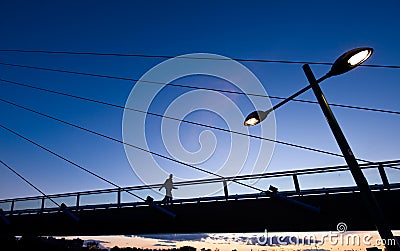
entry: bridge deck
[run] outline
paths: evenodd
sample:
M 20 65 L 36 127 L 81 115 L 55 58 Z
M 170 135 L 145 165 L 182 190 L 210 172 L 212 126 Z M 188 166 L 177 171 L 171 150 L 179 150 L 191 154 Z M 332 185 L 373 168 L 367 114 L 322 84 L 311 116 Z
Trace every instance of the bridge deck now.
M 280 231 L 284 232 L 299 231 L 335 231 L 337 223 L 344 222 L 348 225 L 348 230 L 375 230 L 369 216 L 368 211 L 364 206 L 356 187 L 347 188 L 318 189 L 303 191 L 301 196 L 293 192 L 280 193 L 278 194 L 319 208 L 321 212 L 316 212 L 300 205 L 277 197 L 270 197 L 265 194 L 250 194 L 237 196 L 233 195 L 226 198 L 222 196 L 216 197 L 176 200 L 173 205 L 162 205 L 162 207 L 176 214 L 174 218 L 142 202 L 133 203 L 98 205 L 79 208 L 69 208 L 80 220 L 76 221 L 58 208 L 48 209 L 44 211 L 34 210 L 28 210 L 9 212 L 3 212 L 10 224 L 1 221 L 0 233 L 11 233 L 15 235 L 29 234 L 58 236 L 77 235 L 105 235 L 163 233 L 192 233 L 205 232 L 209 233 L 256 232 L 262 232 L 266 229 L 271 232 Z M 400 229 L 400 205 L 396 201 L 400 195 L 400 184 L 392 184 L 390 191 L 379 184 L 371 187 L 387 218 L 392 229 Z

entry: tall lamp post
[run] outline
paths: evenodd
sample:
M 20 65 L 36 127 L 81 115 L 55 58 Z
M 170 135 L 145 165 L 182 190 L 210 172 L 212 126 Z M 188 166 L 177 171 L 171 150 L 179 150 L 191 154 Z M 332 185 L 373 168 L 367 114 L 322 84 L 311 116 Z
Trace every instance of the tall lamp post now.
M 374 195 L 370 189 L 369 185 L 340 127 L 319 85 L 320 82 L 330 77 L 342 74 L 353 69 L 361 64 L 371 56 L 373 49 L 364 47 L 354 49 L 347 52 L 342 55 L 336 60 L 327 74 L 317 80 L 308 64 L 303 65 L 303 69 L 310 84 L 274 106 L 270 109 L 266 111 L 255 111 L 249 114 L 243 123 L 247 126 L 252 126 L 257 124 L 266 119 L 269 113 L 283 105 L 309 89 L 312 89 L 324 114 L 333 134 L 349 168 L 367 208 L 374 222 L 376 228 L 380 235 L 381 239 L 386 241 L 386 250 L 400 250 L 399 242 L 395 241 L 397 245 L 389 245 L 387 240 L 396 240 L 384 217 L 384 215 Z

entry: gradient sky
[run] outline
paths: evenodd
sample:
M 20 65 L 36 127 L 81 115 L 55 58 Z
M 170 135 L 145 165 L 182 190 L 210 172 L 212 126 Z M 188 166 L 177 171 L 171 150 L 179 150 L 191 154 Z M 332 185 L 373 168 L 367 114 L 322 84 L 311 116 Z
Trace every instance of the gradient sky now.
M 141 54 L 178 56 L 190 53 L 211 53 L 233 58 L 247 58 L 331 62 L 344 52 L 354 47 L 369 46 L 375 49 L 369 64 L 399 65 L 399 37 L 396 32 L 399 22 L 396 11 L 400 5 L 396 2 L 337 1 L 330 3 L 315 1 L 300 2 L 286 1 L 274 2 L 254 1 L 250 3 L 241 2 L 175 1 L 167 3 L 143 1 L 66 1 L 33 3 L 29 1 L 2 1 L 0 27 L 2 34 L 0 49 L 11 49 Z M 121 186 L 140 184 L 127 159 L 122 145 L 39 116 L 1 102 L 1 123 L 113 182 Z M 1 159 L 48 194 L 113 187 L 2 129 L 1 134 Z M 71 122 L 118 139 L 122 139 L 123 110 L 8 84 L 1 83 L 1 98 Z M 327 80 L 322 86 L 329 102 L 400 111 L 397 97 L 399 70 L 393 69 L 361 67 L 344 75 Z M 340 108 L 332 108 L 357 157 L 372 161 L 398 159 L 399 134 L 397 129 L 400 121 L 396 115 Z M 131 82 L 12 67 L 3 65 L 1 78 L 117 104 L 124 105 L 134 84 Z M 137 79 L 165 59 L 107 57 L 1 52 L 1 62 L 85 72 Z M 275 111 L 276 123 L 276 138 L 279 140 L 338 153 L 338 148 L 318 106 L 292 102 Z M 300 64 L 253 63 L 243 63 L 260 81 L 269 95 L 287 97 L 307 84 Z M 345 164 L 342 158 L 307 151 L 277 144 L 267 170 L 272 171 Z M 4 167 L 0 176 L 0 199 L 39 194 Z M 161 112 L 172 101 L 171 97 L 191 90 L 167 87 L 153 101 L 150 111 Z M 199 150 L 198 135 L 204 128 L 183 125 L 181 135 L 183 146 L 189 151 Z M 226 84 L 200 78 L 176 80 L 180 84 L 226 89 Z M 218 122 L 217 126 L 225 127 L 213 114 L 191 114 L 185 119 L 207 124 Z M 153 151 L 165 154 L 165 150 L 157 144 L 160 129 L 152 128 L 154 137 L 148 136 Z M 214 157 L 224 156 L 226 133 L 214 132 L 221 142 Z M 314 65 L 312 69 L 317 77 L 328 71 L 330 67 Z M 253 111 L 238 100 L 244 116 Z M 399 180 L 399 172 L 389 170 L 391 179 Z M 158 160 L 169 172 L 168 165 L 175 166 L 168 161 Z M 300 98 L 316 100 L 309 91 Z M 139 159 L 147 153 L 136 151 L 135 158 Z M 304 176 L 304 187 L 308 186 L 308 178 Z M 371 175 L 371 182 L 380 182 Z
M 0 49 L 9 49 L 141 54 L 178 56 L 190 53 L 210 53 L 232 58 L 332 62 L 345 51 L 356 47 L 369 46 L 374 48 L 374 54 L 366 63 L 381 65 L 400 65 L 399 1 L 391 1 L 228 1 L 17 1 L 0 1 Z M 134 173 L 122 145 L 79 130 L 0 102 L 0 123 L 121 186 L 141 185 L 141 181 Z M 0 128 L 0 159 L 5 162 L 47 194 L 107 188 L 113 187 Z M 123 110 L 42 92 L 0 82 L 0 98 L 22 105 L 121 140 Z M 344 75 L 329 79 L 321 85 L 329 102 L 400 111 L 398 98 L 400 69 L 361 67 Z M 356 156 L 361 159 L 380 161 L 398 159 L 400 121 L 398 115 L 339 108 L 332 108 Z M 1 78 L 125 106 L 134 82 L 58 73 L 0 65 Z M 165 60 L 160 58 L 133 58 L 0 52 L 0 62 L 84 72 L 138 79 L 149 70 Z M 291 102 L 275 112 L 277 140 L 340 153 L 319 107 L 315 105 Z M 308 84 L 300 64 L 282 64 L 243 62 L 245 66 L 260 80 L 269 95 L 286 97 Z M 267 170 L 276 171 L 345 164 L 342 158 L 307 151 L 277 144 Z M 41 195 L 3 166 L 0 166 L 0 199 Z M 336 174 L 331 176 L 311 177 L 300 177 L 301 187 L 306 188 L 354 184 L 349 174 Z M 183 146 L 189 151 L 199 150 L 198 138 L 203 128 L 182 124 L 180 134 Z M 162 112 L 174 98 L 190 90 L 167 87 L 154 100 L 150 111 Z M 235 88 L 223 81 L 199 76 L 175 80 L 178 84 L 225 89 Z M 213 160 L 201 164 L 212 171 L 224 159 L 230 134 L 213 131 L 219 142 Z M 149 118 L 148 125 L 153 133 L 146 134 L 152 151 L 167 154 L 160 142 L 160 119 Z M 185 119 L 226 128 L 223 118 L 202 111 L 188 115 Z M 106 237 L 108 247 L 126 242 L 154 246 L 159 240 L 122 237 Z M 191 172 L 168 161 L 156 159 L 168 173 L 178 170 L 179 175 L 202 178 L 204 174 Z M 246 99 L 225 95 L 237 103 L 244 115 L 252 111 Z M 281 189 L 292 189 L 290 180 L 272 180 L 264 184 L 277 185 Z M 390 182 L 400 182 L 400 171 L 387 169 Z M 328 66 L 311 65 L 315 75 L 320 76 L 329 70 Z M 380 183 L 376 172 L 366 172 L 369 183 Z M 249 162 L 243 172 L 248 172 L 257 156 L 249 153 Z M 309 91 L 299 98 L 314 100 L 313 94 Z M 232 192 L 240 193 L 249 191 L 236 186 L 231 188 Z M 139 163 L 147 153 L 136 152 Z M 211 241 L 207 246 L 215 248 Z M 188 245 L 195 242 L 180 242 Z M 261 142 L 253 140 L 255 146 Z M 213 99 L 204 102 L 218 102 Z M 251 129 L 255 135 L 258 129 Z M 200 247 L 204 242 L 195 244 Z
M 382 65 L 400 65 L 400 36 L 397 31 L 400 25 L 398 1 L 213 1 L 0 1 L 0 49 L 9 49 L 138 54 L 177 56 L 192 53 L 210 53 L 232 58 L 332 62 L 340 55 L 350 49 L 363 46 L 373 47 L 375 51 L 367 63 Z M 0 123 L 121 186 L 141 185 L 140 181 L 131 168 L 122 145 L 0 102 Z M 47 194 L 109 188 L 113 187 L 0 128 L 0 158 Z M 121 140 L 123 110 L 8 84 L 1 82 L 0 87 L 0 98 L 22 105 Z M 326 81 L 321 85 L 329 102 L 400 111 L 398 98 L 400 69 L 360 67 L 353 71 Z M 373 161 L 381 161 L 398 159 L 400 121 L 398 115 L 339 108 L 332 108 L 357 158 Z M 121 105 L 125 105 L 134 82 L 50 72 L 0 65 L 0 78 Z M 0 62 L 51 68 L 138 79 L 150 69 L 165 60 L 160 58 L 138 58 L 77 55 L 51 55 L 31 53 L 0 52 Z M 315 105 L 291 102 L 275 112 L 277 140 L 338 153 L 338 148 L 319 107 Z M 260 80 L 269 95 L 286 97 L 305 86 L 307 82 L 300 64 L 283 64 L 244 62 L 245 66 Z M 276 144 L 267 171 L 276 171 L 346 164 L 341 158 Z M 0 199 L 38 195 L 39 193 L 1 165 L 0 170 Z M 301 177 L 300 182 L 303 188 L 353 184 L 350 175 L 343 174 L 326 177 Z M 198 136 L 203 128 L 182 125 L 180 134 L 183 146 L 191 152 L 199 149 Z M 162 112 L 172 99 L 187 90 L 169 87 L 159 93 L 149 111 Z M 223 89 L 233 88 L 222 81 L 201 77 L 178 79 L 176 83 Z M 226 126 L 220 117 L 202 111 L 188 115 L 186 119 L 222 127 Z M 225 156 L 225 145 L 229 138 L 226 133 L 214 132 L 220 143 L 216 150 L 214 162 L 201 163 L 210 170 Z M 146 134 L 153 151 L 165 154 L 165 149 L 158 143 L 160 131 L 153 125 L 151 134 Z M 329 66 L 312 65 L 315 75 L 320 77 L 329 70 Z M 252 111 L 246 101 L 239 98 L 236 102 L 245 115 Z M 400 182 L 400 171 L 387 170 L 391 182 Z M 376 172 L 367 172 L 367 178 L 372 184 L 381 182 Z M 164 160 L 157 160 L 171 173 L 177 165 Z M 293 187 L 289 182 L 270 181 L 283 189 Z M 309 91 L 299 98 L 314 100 L 313 93 Z M 147 153 L 137 152 L 138 162 Z M 248 192 L 239 188 L 232 188 L 235 193 Z M 179 167 L 182 176 L 186 174 L 183 167 Z M 166 177 L 160 177 L 160 184 Z M 250 154 L 249 160 L 256 157 Z

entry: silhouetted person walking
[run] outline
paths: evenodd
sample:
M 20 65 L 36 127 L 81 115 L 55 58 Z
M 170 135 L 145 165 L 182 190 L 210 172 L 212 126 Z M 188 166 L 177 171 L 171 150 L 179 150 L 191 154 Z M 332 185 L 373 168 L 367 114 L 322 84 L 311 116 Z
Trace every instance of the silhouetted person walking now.
M 178 188 L 174 187 L 172 179 L 174 175 L 170 174 L 169 177 L 160 188 L 159 191 L 163 188 L 165 188 L 166 191 L 164 199 L 161 201 L 164 202 L 166 204 L 171 204 L 172 198 L 172 189 L 176 189 Z

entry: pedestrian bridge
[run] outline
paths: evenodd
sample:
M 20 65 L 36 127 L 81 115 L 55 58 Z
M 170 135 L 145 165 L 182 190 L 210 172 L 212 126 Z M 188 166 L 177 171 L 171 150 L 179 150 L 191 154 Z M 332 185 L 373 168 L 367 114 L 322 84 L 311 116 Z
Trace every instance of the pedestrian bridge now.
M 179 187 L 188 187 L 209 184 L 221 184 L 221 194 L 216 196 L 179 199 L 175 199 L 171 205 L 166 205 L 149 197 L 143 200 L 124 200 L 124 194 L 132 192 L 146 194 L 151 188 L 159 188 L 161 184 L 59 194 L 44 196 L 8 199 L 0 201 L 0 233 L 18 235 L 31 234 L 49 236 L 72 236 L 140 234 L 183 233 L 223 233 L 246 232 L 279 232 L 336 231 L 336 227 L 339 222 L 346 223 L 349 231 L 368 230 L 376 230 L 356 186 L 302 189 L 299 181 L 299 177 L 342 172 L 348 173 L 348 166 L 337 166 L 260 174 L 190 181 L 175 183 Z M 400 230 L 400 203 L 396 202 L 400 199 L 400 183 L 390 183 L 385 171 L 389 168 L 397 168 L 400 160 L 360 165 L 363 170 L 375 170 L 381 182 L 370 186 L 392 230 Z M 254 179 L 259 179 L 266 183 L 275 177 L 283 177 L 292 182 L 294 188 L 283 191 L 271 186 L 256 192 L 241 194 L 229 194 L 228 183 L 237 181 L 244 182 Z M 52 201 L 56 202 L 62 206 L 56 206 Z M 107 198 L 103 203 L 101 198 Z

